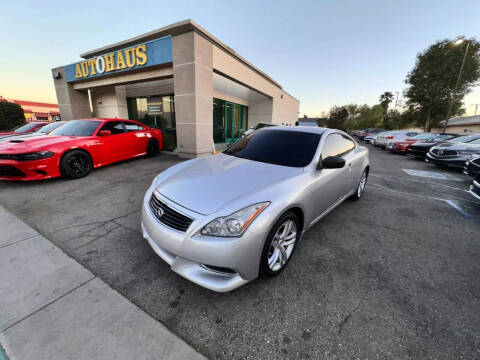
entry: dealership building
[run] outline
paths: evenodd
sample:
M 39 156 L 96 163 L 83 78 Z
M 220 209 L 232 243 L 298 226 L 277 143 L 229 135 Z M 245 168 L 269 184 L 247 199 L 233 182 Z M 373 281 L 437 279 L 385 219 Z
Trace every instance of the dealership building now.
M 299 101 L 283 90 L 281 85 L 191 20 L 185 20 L 145 34 L 81 54 L 82 61 L 52 69 L 52 73 L 61 117 L 66 120 L 94 117 L 115 117 L 137 120 L 149 126 L 163 129 L 167 146 L 183 157 L 194 157 L 211 154 L 215 144 L 232 142 L 239 138 L 244 130 L 262 121 L 293 126 L 298 119 Z

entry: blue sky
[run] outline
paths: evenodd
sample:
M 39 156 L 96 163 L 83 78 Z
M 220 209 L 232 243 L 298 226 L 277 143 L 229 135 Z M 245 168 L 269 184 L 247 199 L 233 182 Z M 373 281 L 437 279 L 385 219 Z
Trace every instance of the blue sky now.
M 404 80 L 407 73 L 414 65 L 416 55 L 436 40 L 464 35 L 480 38 L 480 1 L 426 1 L 297 1 L 180 1 L 120 1 L 14 1 L 0 0 L 0 32 L 2 36 L 0 63 L 0 96 L 40 101 L 56 101 L 50 68 L 79 60 L 79 53 L 115 42 L 182 20 L 191 18 L 211 33 L 275 79 L 290 93 L 301 101 L 300 112 L 312 116 L 321 114 L 335 104 L 358 103 L 375 104 L 383 91 L 401 92 L 405 87 Z M 480 88 L 466 98 L 466 109 L 470 115 L 474 110 L 473 103 L 480 103 Z

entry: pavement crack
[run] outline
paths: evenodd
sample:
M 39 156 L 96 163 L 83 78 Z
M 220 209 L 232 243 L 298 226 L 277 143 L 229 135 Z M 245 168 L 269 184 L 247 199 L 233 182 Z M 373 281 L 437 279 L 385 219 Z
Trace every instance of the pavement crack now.
M 370 292 L 370 290 L 368 290 L 360 300 L 354 309 L 353 309 L 347 313 L 347 314 L 338 325 L 338 334 L 341 334 L 343 330 L 344 327 L 350 319 L 354 313 L 358 311 L 363 303 L 365 299 Z

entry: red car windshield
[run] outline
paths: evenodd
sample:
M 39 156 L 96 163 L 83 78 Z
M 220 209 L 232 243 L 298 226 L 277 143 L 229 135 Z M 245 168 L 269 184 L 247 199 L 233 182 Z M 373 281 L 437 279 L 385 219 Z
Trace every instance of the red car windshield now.
M 29 123 L 15 129 L 14 132 L 25 132 L 30 130 L 37 126 L 37 124 L 33 123 Z
M 65 136 L 92 136 L 100 125 L 102 123 L 98 121 L 88 120 L 72 120 L 61 126 L 50 133 L 50 135 Z

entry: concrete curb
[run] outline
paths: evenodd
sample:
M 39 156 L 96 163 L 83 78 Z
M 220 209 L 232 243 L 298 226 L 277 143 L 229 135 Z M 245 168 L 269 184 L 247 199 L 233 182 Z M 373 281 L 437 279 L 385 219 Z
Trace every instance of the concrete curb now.
M 64 359 L 118 359 L 122 358 L 151 359 L 206 359 L 171 332 L 163 325 L 137 307 L 22 221 L 0 206 L 0 360 L 33 359 L 39 360 Z

